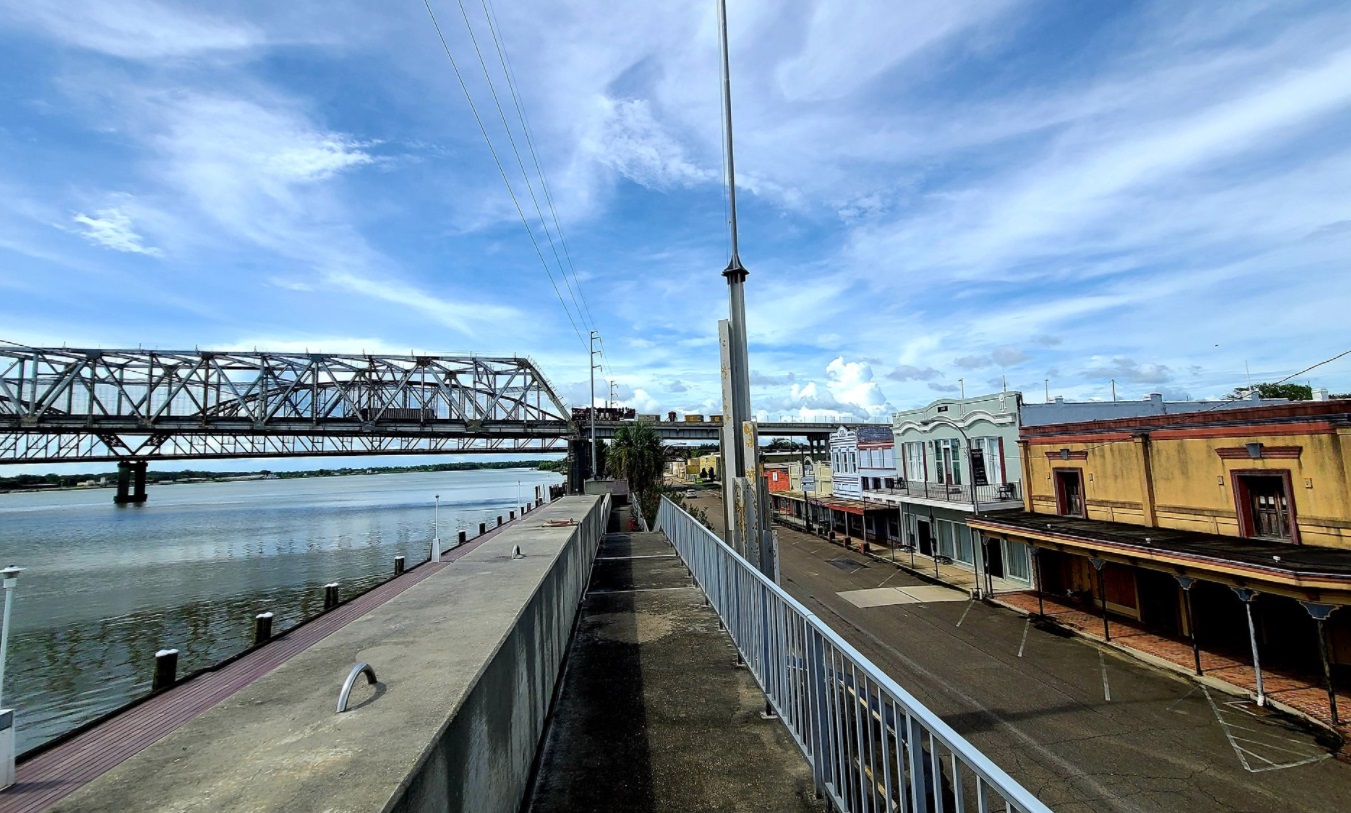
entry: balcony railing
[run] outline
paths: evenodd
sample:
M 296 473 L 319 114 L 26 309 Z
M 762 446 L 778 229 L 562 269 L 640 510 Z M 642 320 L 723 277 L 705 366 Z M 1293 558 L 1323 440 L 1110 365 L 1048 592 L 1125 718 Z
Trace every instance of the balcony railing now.
M 884 496 L 921 498 L 970 505 L 972 501 L 972 486 L 961 484 L 950 484 L 914 481 L 900 481 L 892 488 L 864 489 L 865 496 L 875 498 Z M 1006 502 L 1017 502 L 1021 500 L 1020 483 L 1012 482 L 1004 484 L 993 484 L 974 487 L 976 499 L 979 504 L 990 504 Z
M 663 497 L 658 513 L 658 525 L 672 543 L 714 608 L 773 709 L 811 765 L 817 789 L 829 799 L 834 809 L 846 813 L 877 813 L 881 811 L 1020 811 L 1024 813 L 1051 813 L 1048 808 L 822 621 L 688 514 Z

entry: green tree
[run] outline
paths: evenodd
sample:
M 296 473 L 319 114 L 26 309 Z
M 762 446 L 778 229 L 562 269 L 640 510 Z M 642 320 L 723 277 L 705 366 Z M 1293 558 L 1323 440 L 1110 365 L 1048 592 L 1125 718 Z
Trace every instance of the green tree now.
M 607 454 L 606 467 L 612 477 L 625 479 L 649 520 L 659 498 L 659 490 L 664 462 L 664 454 L 660 437 L 651 425 L 644 423 L 626 423 L 616 431 Z
M 1293 401 L 1305 401 L 1312 400 L 1313 395 L 1311 386 L 1306 384 L 1282 383 L 1257 383 L 1251 388 L 1258 392 L 1261 398 L 1266 399 L 1284 398 Z M 1236 388 L 1233 392 L 1225 397 L 1229 400 L 1240 400 L 1245 398 L 1247 392 L 1246 388 Z

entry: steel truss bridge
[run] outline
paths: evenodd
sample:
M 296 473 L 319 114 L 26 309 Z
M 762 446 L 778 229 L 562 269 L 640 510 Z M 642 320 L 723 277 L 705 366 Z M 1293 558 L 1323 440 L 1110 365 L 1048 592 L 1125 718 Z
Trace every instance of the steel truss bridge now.
M 579 434 L 562 399 L 530 358 L 113 350 L 0 347 L 0 463 L 170 460 L 300 456 L 388 455 L 434 453 L 567 453 L 569 439 Z

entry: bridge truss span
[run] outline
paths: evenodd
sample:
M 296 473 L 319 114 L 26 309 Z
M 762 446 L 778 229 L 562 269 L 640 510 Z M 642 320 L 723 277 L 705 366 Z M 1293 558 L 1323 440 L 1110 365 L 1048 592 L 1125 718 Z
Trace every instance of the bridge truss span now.
M 521 453 L 566 452 L 568 437 L 576 432 L 566 406 L 532 360 L 518 357 L 356 355 L 194 351 L 96 350 L 13 347 L 0 349 L 0 462 L 35 462 L 437 453 Z

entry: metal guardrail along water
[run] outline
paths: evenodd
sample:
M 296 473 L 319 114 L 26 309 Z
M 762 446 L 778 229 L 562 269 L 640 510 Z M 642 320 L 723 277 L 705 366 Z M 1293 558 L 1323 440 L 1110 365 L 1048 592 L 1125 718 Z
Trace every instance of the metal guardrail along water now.
M 844 813 L 936 813 L 995 810 L 1051 813 L 1048 808 L 830 628 L 687 513 L 664 497 L 658 512 L 658 527 L 666 534 L 715 609 L 768 700 L 811 765 L 818 790 Z

